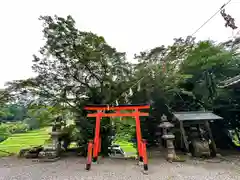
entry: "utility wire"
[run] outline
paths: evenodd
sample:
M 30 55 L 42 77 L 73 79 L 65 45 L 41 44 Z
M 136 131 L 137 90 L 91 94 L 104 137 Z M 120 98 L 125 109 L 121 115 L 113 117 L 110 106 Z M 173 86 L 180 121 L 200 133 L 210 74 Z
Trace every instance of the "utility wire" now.
M 208 19 L 198 28 L 189 36 L 193 36 L 207 24 L 216 16 L 219 12 L 229 4 L 232 0 L 230 0 L 228 1 L 221 6 L 212 16 Z M 132 88 L 134 87 L 143 80 L 146 76 L 142 76 L 138 81 L 131 86 L 125 91 L 121 93 L 119 97 L 112 102 L 109 104 L 111 104 L 120 99 L 121 96 Z M 184 50 L 183 52 L 179 54 L 179 56 L 183 54 L 184 53 L 186 52 Z
M 208 21 L 210 21 L 224 8 L 233 0 L 229 0 L 229 1 L 222 5 L 220 9 L 219 9 L 208 19 L 197 29 L 190 35 L 193 36 L 201 29 L 208 23 L 210 22 Z

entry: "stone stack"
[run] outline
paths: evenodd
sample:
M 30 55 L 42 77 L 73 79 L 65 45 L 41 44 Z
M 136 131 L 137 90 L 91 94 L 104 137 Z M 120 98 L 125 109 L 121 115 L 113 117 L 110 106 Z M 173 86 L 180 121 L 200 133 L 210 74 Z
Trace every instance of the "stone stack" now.
M 170 130 L 174 127 L 174 125 L 168 121 L 166 116 L 164 114 L 161 119 L 161 123 L 160 123 L 159 127 L 162 128 L 162 139 L 166 142 L 167 154 L 167 159 L 170 163 L 171 162 L 175 159 L 176 159 L 176 155 L 174 146 L 173 142 L 175 138 L 175 137 Z

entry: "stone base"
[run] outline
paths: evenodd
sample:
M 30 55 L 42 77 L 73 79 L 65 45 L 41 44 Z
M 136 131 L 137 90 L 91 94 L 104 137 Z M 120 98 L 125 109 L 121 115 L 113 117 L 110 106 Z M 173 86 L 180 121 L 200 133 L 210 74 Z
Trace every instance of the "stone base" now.
M 39 153 L 38 160 L 36 161 L 41 162 L 54 162 L 60 159 L 60 157 L 59 157 L 57 152 L 53 150 L 47 150 L 42 151 Z
M 172 163 L 173 162 L 185 162 L 186 160 L 185 159 L 181 159 L 180 157 L 176 155 L 175 151 L 171 152 L 168 152 L 167 157 L 168 158 L 166 158 L 168 162 Z
M 43 147 L 39 146 L 40 147 L 35 147 L 31 148 L 21 149 L 18 155 L 18 157 L 33 158 L 37 158 L 39 154 L 43 149 Z
M 173 162 L 174 156 L 173 155 L 169 155 L 168 153 L 166 160 L 171 163 Z
M 39 153 L 39 158 L 45 158 L 52 159 L 58 157 L 58 153 L 55 151 L 54 150 L 50 151 L 45 151 L 45 150 Z

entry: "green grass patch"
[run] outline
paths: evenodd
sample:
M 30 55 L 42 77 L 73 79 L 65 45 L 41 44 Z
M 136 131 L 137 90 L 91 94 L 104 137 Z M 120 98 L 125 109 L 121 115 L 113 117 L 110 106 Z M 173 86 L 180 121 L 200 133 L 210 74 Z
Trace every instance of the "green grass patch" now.
M 14 134 L 4 141 L 0 143 L 0 156 L 4 156 L 9 155 L 5 152 L 16 154 L 23 148 L 27 148 L 35 146 L 43 145 L 47 139 L 48 140 L 50 137 L 49 132 L 49 128 L 42 128 L 42 129 L 30 131 L 25 133 Z
M 136 148 L 135 148 L 133 143 L 127 141 L 123 141 L 120 140 L 116 141 L 113 143 L 116 144 L 120 145 L 123 150 L 127 153 L 137 153 L 137 152 Z

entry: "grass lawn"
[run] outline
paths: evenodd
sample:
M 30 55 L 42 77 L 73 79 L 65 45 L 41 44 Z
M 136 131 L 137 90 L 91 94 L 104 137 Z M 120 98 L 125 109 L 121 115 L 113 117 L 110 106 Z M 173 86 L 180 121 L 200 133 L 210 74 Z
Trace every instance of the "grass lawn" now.
M 136 154 L 137 152 L 136 147 L 135 149 L 134 144 L 127 141 L 123 141 L 119 140 L 117 141 L 115 141 L 114 144 L 116 144 L 120 145 L 123 150 L 127 153 L 132 154 Z
M 28 148 L 34 146 L 42 145 L 50 137 L 48 133 L 49 133 L 49 128 L 42 128 L 42 129 L 30 131 L 26 133 L 15 134 L 10 137 L 6 140 L 0 143 L 0 156 L 4 156 L 9 155 L 3 151 L 5 151 L 11 153 L 16 154 L 23 148 Z

